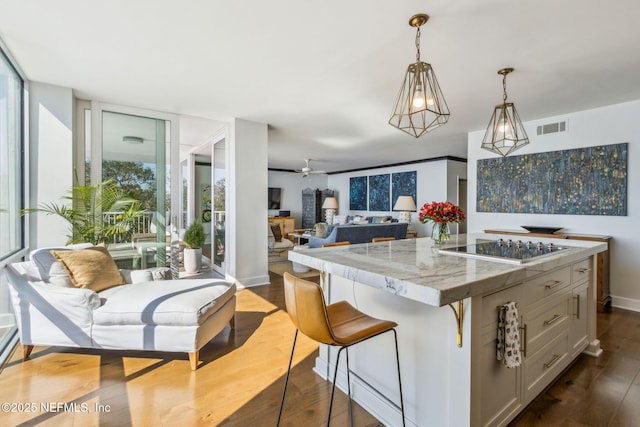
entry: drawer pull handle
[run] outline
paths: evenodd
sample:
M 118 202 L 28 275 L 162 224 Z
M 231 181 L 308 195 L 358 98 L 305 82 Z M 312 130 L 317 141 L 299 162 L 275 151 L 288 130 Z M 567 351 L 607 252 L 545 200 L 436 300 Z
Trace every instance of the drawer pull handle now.
M 526 357 L 527 355 L 527 324 L 522 324 L 524 325 L 519 327 L 519 328 L 522 332 L 522 337 L 521 341 L 522 345 L 520 350 L 523 356 Z
M 555 280 L 545 285 L 545 289 L 552 289 L 562 284 L 562 281 Z
M 589 268 L 580 268 L 576 270 L 580 273 L 586 273 L 592 270 Z
M 576 315 L 575 313 L 576 319 L 580 319 L 580 295 L 576 295 L 574 298 L 576 299 Z
M 543 322 L 545 326 L 551 325 L 552 324 L 561 319 L 563 316 L 555 314 L 554 317 L 548 320 L 546 320 Z
M 544 363 L 544 368 L 547 369 L 553 366 L 561 357 L 562 356 L 558 354 L 554 354 L 553 358 L 549 361 Z

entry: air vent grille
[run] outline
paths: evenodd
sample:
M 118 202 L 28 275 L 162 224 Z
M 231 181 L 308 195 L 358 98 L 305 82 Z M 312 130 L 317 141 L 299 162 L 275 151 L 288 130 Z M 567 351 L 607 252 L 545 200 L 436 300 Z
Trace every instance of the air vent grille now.
M 562 121 L 560 122 L 550 123 L 542 125 L 537 126 L 537 135 L 544 135 L 553 133 L 566 132 L 567 130 L 566 121 Z

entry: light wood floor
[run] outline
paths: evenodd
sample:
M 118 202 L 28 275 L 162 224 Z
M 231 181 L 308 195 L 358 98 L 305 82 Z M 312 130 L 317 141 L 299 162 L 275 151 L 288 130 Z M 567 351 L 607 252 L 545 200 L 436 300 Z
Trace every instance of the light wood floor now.
M 0 375 L 0 402 L 35 403 L 35 412 L 0 412 L 0 426 L 181 426 L 202 425 L 244 427 L 275 425 L 294 329 L 284 310 L 281 276 L 272 275 L 272 285 L 243 290 L 238 293 L 238 310 L 235 335 L 228 328 L 201 351 L 202 364 L 196 372 L 192 372 L 186 355 L 173 353 L 101 351 L 37 346 L 29 360 L 23 363 L 15 355 Z M 512 426 L 640 426 L 640 314 L 621 310 L 598 315 L 598 333 L 605 353 L 598 359 L 583 356 L 550 388 L 527 408 Z M 320 426 L 325 424 L 331 384 L 321 380 L 312 370 L 318 346 L 304 337 L 299 337 L 294 369 L 291 376 L 283 426 Z M 333 426 L 348 425 L 346 397 L 341 392 L 334 406 Z M 356 408 L 356 426 L 379 427 L 380 423 L 360 408 Z
M 17 352 L 0 375 L 0 402 L 34 402 L 37 407 L 35 413 L 0 413 L 0 426 L 183 426 L 200 425 L 244 427 L 275 426 L 293 337 L 295 330 L 285 311 L 281 276 L 273 275 L 271 285 L 242 290 L 238 294 L 235 335 L 228 328 L 200 351 L 201 363 L 197 371 L 191 372 L 187 355 L 175 353 L 102 351 L 53 347 L 36 347 L 28 361 L 20 362 Z M 284 412 L 283 426 L 320 426 L 326 424 L 330 386 L 312 371 L 319 346 L 304 336 L 299 336 Z M 337 396 L 332 417 L 336 426 L 346 425 L 348 417 L 346 396 L 341 393 Z M 355 421 L 358 426 L 378 427 L 379 422 L 360 408 L 355 407 Z M 60 409 L 56 412 L 43 410 L 40 404 L 49 402 L 78 406 L 76 412 Z M 109 405 L 109 411 L 96 412 L 96 405 Z M 82 403 L 89 408 L 84 413 Z

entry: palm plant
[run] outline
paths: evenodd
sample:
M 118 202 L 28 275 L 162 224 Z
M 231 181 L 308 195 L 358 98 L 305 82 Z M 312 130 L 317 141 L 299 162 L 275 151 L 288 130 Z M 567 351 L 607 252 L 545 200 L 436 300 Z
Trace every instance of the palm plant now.
M 23 209 L 22 215 L 38 212 L 61 217 L 69 223 L 69 231 L 67 244 L 85 242 L 96 244 L 128 240 L 142 217 L 148 214 L 142 207 L 139 201 L 128 196 L 124 190 L 117 186 L 114 180 L 110 179 L 97 184 L 72 187 L 71 194 L 63 197 L 71 205 L 61 205 L 54 203 L 44 203 L 35 208 Z M 102 214 L 106 212 L 117 213 L 113 222 Z

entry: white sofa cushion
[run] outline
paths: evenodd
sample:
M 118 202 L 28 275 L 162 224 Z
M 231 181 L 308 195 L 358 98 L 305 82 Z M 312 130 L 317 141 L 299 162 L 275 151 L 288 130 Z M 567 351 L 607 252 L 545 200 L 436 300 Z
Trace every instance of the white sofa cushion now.
M 102 306 L 94 311 L 93 320 L 96 325 L 200 325 L 211 315 L 235 295 L 236 288 L 234 284 L 223 280 L 211 279 L 188 279 L 148 282 L 120 286 L 108 289 L 99 293 L 100 297 L 103 302 Z
M 38 279 L 53 285 L 63 287 L 74 287 L 67 272 L 62 263 L 55 258 L 51 252 L 53 250 L 62 251 L 84 249 L 94 246 L 90 243 L 81 243 L 62 247 L 48 247 L 36 249 L 30 253 L 29 257 L 38 274 Z

